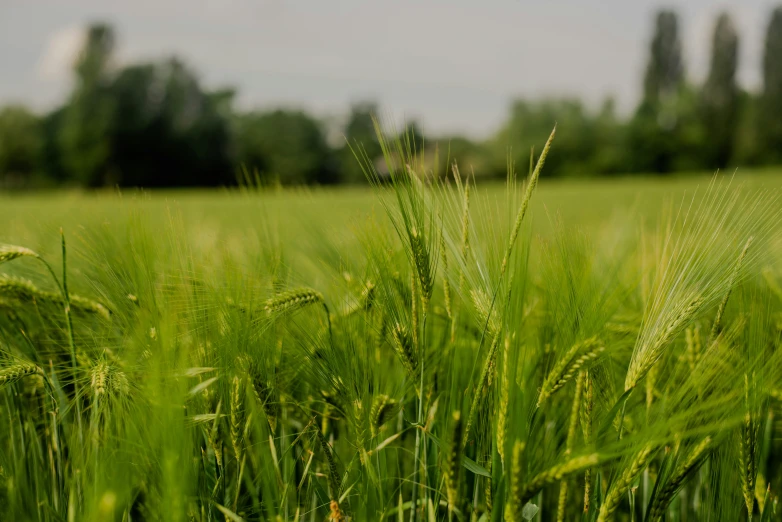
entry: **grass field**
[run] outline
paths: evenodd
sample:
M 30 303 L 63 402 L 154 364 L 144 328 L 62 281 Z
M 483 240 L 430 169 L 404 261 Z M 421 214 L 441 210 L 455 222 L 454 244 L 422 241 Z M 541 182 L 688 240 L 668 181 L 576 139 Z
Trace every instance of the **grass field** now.
M 43 250 L 60 248 L 52 235 L 62 227 L 77 236 L 82 229 L 93 230 L 102 226 L 123 228 L 132 215 L 154 227 L 174 219 L 189 235 L 198 236 L 210 246 L 247 234 L 254 235 L 260 225 L 282 234 L 291 233 L 303 241 L 322 239 L 324 234 L 342 241 L 351 241 L 368 217 L 383 221 L 383 212 L 373 191 L 363 187 L 349 188 L 305 188 L 249 194 L 238 190 L 190 191 L 61 192 L 0 194 L 0 242 L 25 242 Z M 534 233 L 546 235 L 552 231 L 552 222 L 560 218 L 565 226 L 597 229 L 613 219 L 654 220 L 667 205 L 677 205 L 687 198 L 706 189 L 713 176 L 707 172 L 673 177 L 641 176 L 579 180 L 543 179 L 531 204 L 531 218 L 535 220 Z M 734 186 L 743 190 L 776 189 L 782 187 L 782 170 L 768 169 L 761 170 L 741 169 L 735 173 Z M 482 183 L 474 193 L 490 199 L 504 198 L 505 184 L 501 182 Z
M 396 172 L 390 185 L 370 189 L 97 194 L 71 193 L 0 195 L 0 244 L 0 284 L 0 520 L 30 521 L 436 521 L 691 521 L 782 520 L 777 504 L 782 475 L 782 337 L 782 315 L 779 172 L 746 172 L 735 176 L 551 181 L 533 171 L 526 183 L 478 185 L 423 183 L 411 156 L 410 171 Z

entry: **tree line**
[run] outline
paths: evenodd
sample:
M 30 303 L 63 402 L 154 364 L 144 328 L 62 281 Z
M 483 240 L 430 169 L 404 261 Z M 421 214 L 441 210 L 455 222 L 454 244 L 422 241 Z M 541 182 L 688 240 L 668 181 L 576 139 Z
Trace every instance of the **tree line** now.
M 328 125 L 301 110 L 238 111 L 233 107 L 234 89 L 206 90 L 192 69 L 176 58 L 114 68 L 115 35 L 111 25 L 99 24 L 89 27 L 85 44 L 73 67 L 75 86 L 62 106 L 42 116 L 18 104 L 0 109 L 0 187 L 21 187 L 75 185 L 87 187 L 118 186 L 174 187 L 235 185 L 239 173 L 258 175 L 266 183 L 297 184 L 361 183 L 364 178 L 349 144 L 361 143 L 370 158 L 381 155 L 372 120 L 378 106 L 370 102 L 355 104 L 338 131 L 345 138 L 334 144 Z M 679 20 L 675 12 L 663 9 L 656 14 L 640 102 L 630 117 L 619 117 L 610 97 L 595 111 L 575 98 L 512 101 L 505 123 L 487 140 L 477 141 L 458 136 L 426 136 L 411 122 L 412 132 L 423 148 L 438 147 L 441 158 L 453 157 L 482 176 L 504 176 L 509 158 L 519 165 L 528 164 L 533 144 L 544 142 L 555 120 L 558 124 L 557 153 L 549 159 L 551 175 L 579 176 L 709 170 L 730 166 L 782 165 L 782 5 L 773 10 L 766 29 L 762 68 L 763 83 L 757 93 L 742 89 L 737 83 L 740 37 L 728 13 L 719 14 L 714 27 L 708 76 L 700 86 L 688 80 L 684 67 Z

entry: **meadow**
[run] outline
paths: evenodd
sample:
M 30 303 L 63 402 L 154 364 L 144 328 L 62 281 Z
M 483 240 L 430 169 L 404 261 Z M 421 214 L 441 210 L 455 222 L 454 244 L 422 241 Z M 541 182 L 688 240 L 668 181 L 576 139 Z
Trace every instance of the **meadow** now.
M 392 175 L 382 182 L 369 161 L 364 163 L 372 188 L 267 190 L 253 187 L 220 191 L 14 194 L 0 195 L 0 407 L 0 520 L 29 521 L 480 521 L 769 521 L 782 519 L 777 503 L 782 476 L 780 408 L 782 401 L 782 313 L 779 172 L 557 181 L 546 179 L 546 146 L 536 165 L 509 176 L 506 184 L 474 183 L 453 168 L 439 178 L 428 176 L 426 165 L 403 141 L 382 143 Z

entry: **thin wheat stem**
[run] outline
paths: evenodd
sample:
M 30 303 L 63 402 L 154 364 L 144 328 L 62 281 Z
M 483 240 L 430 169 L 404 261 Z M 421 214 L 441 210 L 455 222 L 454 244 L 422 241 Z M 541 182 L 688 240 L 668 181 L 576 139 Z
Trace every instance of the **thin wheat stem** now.
M 709 343 L 710 345 L 717 337 L 721 330 L 721 324 L 724 313 L 734 285 L 739 275 L 741 267 L 754 238 L 750 237 L 745 244 L 740 255 L 735 264 L 729 280 L 727 292 L 720 303 L 710 332 Z
M 77 367 L 76 352 L 71 311 L 70 298 L 67 281 L 67 266 L 66 243 L 64 232 L 62 228 L 60 229 L 61 237 L 62 259 L 62 290 L 65 303 L 64 309 L 71 357 L 71 364 L 74 378 L 77 376 Z M 82 417 L 79 384 L 79 379 L 74 379 L 74 387 L 76 407 L 76 413 L 79 430 L 80 441 L 83 440 L 83 434 Z
M 532 172 L 528 181 L 527 186 L 512 229 L 509 237 L 509 241 L 504 254 L 500 270 L 500 279 L 505 274 L 509 260 L 523 220 L 526 214 L 531 197 L 537 185 L 538 179 L 556 133 L 556 124 L 545 144 L 542 152 L 533 171 Z
M 566 438 L 565 458 L 569 458 L 573 448 L 579 416 L 579 410 L 581 406 L 581 398 L 584 380 L 584 372 L 579 372 L 576 384 Z M 560 483 L 560 489 L 558 502 L 557 521 L 560 522 L 564 521 L 567 498 L 567 480 L 563 479 Z

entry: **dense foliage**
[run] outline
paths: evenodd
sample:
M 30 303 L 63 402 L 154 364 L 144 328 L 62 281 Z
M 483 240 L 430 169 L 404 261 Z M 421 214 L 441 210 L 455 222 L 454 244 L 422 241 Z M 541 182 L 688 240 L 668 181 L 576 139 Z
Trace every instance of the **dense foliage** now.
M 196 74 L 178 58 L 115 67 L 115 36 L 110 26 L 96 25 L 89 29 L 84 48 L 74 66 L 75 87 L 63 106 L 47 115 L 37 116 L 17 106 L 0 110 L 0 187 L 64 184 L 87 186 L 215 186 L 235 184 L 237 177 L 256 177 L 268 184 L 364 183 L 364 176 L 357 168 L 349 146 L 361 141 L 371 158 L 378 160 L 381 152 L 372 130 L 371 116 L 378 111 L 374 103 L 357 103 L 344 120 L 321 121 L 295 108 L 242 113 L 233 107 L 233 89 L 211 91 L 203 88 Z M 550 166 L 550 176 L 587 176 L 636 172 L 662 173 L 782 163 L 782 67 L 778 58 L 782 52 L 782 6 L 772 12 L 765 39 L 761 92 L 745 92 L 735 81 L 741 40 L 728 14 L 721 14 L 715 22 L 709 73 L 701 86 L 688 81 L 682 56 L 681 31 L 675 12 L 664 10 L 657 14 L 638 108 L 628 116 L 617 115 L 611 98 L 595 109 L 574 98 L 512 101 L 506 121 L 488 139 L 476 141 L 459 136 L 418 136 L 428 150 L 438 148 L 443 166 L 448 157 L 459 157 L 464 165 L 487 177 L 503 177 L 508 153 L 519 164 L 529 163 L 531 145 L 545 140 L 549 128 L 557 121 L 561 129 L 560 152 Z
M 782 476 L 779 415 L 782 384 L 782 293 L 780 286 L 777 197 L 743 189 L 717 177 L 703 193 L 661 213 L 658 227 L 637 228 L 628 215 L 588 230 L 559 226 L 549 240 L 534 239 L 528 214 L 550 141 L 522 187 L 511 172 L 504 198 L 487 197 L 451 170 L 447 181 L 438 181 L 405 139 L 380 142 L 391 182 L 382 184 L 374 161 L 363 155 L 363 165 L 383 213 L 355 228 L 355 242 L 323 234 L 329 215 L 316 215 L 311 245 L 278 233 L 260 213 L 257 224 L 238 223 L 219 243 L 201 226 L 198 235 L 184 234 L 182 222 L 115 214 L 110 223 L 84 222 L 80 243 L 62 241 L 62 272 L 51 253 L 44 257 L 19 245 L 0 247 L 0 405 L 0 513 L 10 521 L 395 520 L 557 520 L 780 520 L 777 501 Z

